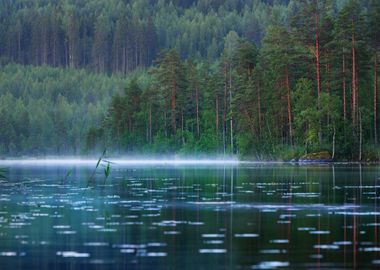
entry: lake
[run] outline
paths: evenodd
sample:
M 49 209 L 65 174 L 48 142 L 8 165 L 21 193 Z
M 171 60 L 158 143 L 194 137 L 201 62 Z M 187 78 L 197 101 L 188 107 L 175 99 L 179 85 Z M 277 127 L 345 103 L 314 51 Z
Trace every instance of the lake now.
M 0 163 L 0 167 L 8 166 L 8 180 L 0 180 L 0 269 L 207 269 L 350 268 L 380 268 L 379 219 L 380 167 L 355 164 L 313 165 L 244 163 L 240 164 L 203 164 L 199 165 L 183 164 L 112 164 L 109 177 L 105 177 L 102 165 L 94 173 L 95 163 L 48 164 L 38 163 Z

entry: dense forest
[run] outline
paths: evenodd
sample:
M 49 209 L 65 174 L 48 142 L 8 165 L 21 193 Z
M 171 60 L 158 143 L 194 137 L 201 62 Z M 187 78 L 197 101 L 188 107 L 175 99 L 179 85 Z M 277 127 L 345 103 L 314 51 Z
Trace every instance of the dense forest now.
M 307 153 L 325 150 L 339 160 L 377 160 L 380 156 L 378 144 L 378 68 L 380 45 L 380 2 L 376 0 L 304 0 L 300 1 L 228 0 L 171 1 L 127 0 L 98 1 L 94 0 L 67 1 L 61 0 L 1 0 L 0 5 L 0 99 L 0 154 L 13 156 L 22 155 L 84 154 L 97 153 L 105 148 L 115 154 L 144 154 L 161 153 L 238 155 L 256 159 L 289 160 Z

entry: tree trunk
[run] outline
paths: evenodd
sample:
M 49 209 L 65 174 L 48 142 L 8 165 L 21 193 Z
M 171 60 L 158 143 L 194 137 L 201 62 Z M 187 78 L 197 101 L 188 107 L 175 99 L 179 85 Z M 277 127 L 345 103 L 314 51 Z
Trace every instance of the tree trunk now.
M 176 95 L 177 87 L 176 80 L 174 80 L 172 91 L 171 99 L 171 103 L 172 119 L 172 126 L 174 137 L 176 134 Z
M 334 125 L 333 132 L 333 136 L 332 151 L 332 159 L 336 158 L 335 157 L 336 141 L 336 129 Z
M 316 46 L 315 50 L 316 64 L 316 74 L 317 84 L 318 104 L 318 109 L 320 109 L 320 103 L 321 89 L 321 85 L 320 66 L 320 58 L 319 39 L 319 11 L 317 10 L 315 14 L 316 31 L 315 36 L 315 42 Z M 318 0 L 316 1 L 317 9 L 318 9 Z
M 135 61 L 134 65 L 135 64 L 133 68 L 136 68 L 138 65 L 138 42 L 136 38 L 135 43 L 134 53 L 135 55 Z
M 23 63 L 22 63 L 21 58 L 21 30 L 22 32 L 21 27 L 18 32 L 18 61 L 20 64 L 25 64 Z
M 328 105 L 327 119 L 327 123 L 330 124 L 331 118 L 331 110 L 330 93 L 330 86 L 331 88 L 330 79 L 330 65 L 329 50 L 327 50 L 327 54 L 326 59 L 327 57 L 326 70 L 326 92 L 328 96 L 328 102 L 327 107 Z
M 150 104 L 149 111 L 149 142 L 151 145 L 152 141 L 152 107 Z
M 164 125 L 165 135 L 166 139 L 168 137 L 167 126 L 167 106 L 166 95 L 164 98 Z
M 184 129 L 184 114 L 182 109 L 181 111 L 181 132 L 182 130 L 181 134 L 182 142 L 183 146 L 185 144 Z
M 342 81 L 343 87 L 343 117 L 345 122 L 347 119 L 347 102 L 346 97 L 347 99 L 346 92 L 346 80 L 345 73 L 346 75 L 345 60 L 345 56 L 343 52 L 342 59 L 342 73 L 343 83 Z
M 68 48 L 68 41 L 66 41 L 65 44 L 65 67 L 68 67 L 69 65 L 69 60 L 68 62 L 69 57 Z
M 200 134 L 200 129 L 199 112 L 199 90 L 197 86 L 196 88 L 196 115 L 197 131 L 197 135 L 199 138 Z
M 215 107 L 216 113 L 215 117 L 216 117 L 215 121 L 216 129 L 216 133 L 218 136 L 219 126 L 219 103 L 218 96 L 216 95 L 215 99 L 215 103 L 216 109 Z
M 224 102 L 223 121 L 223 145 L 224 155 L 226 152 L 226 140 L 227 134 L 226 136 L 227 130 L 227 92 L 228 85 L 227 76 L 227 67 L 225 64 L 224 71 L 225 80 L 224 83 Z
M 53 34 L 53 50 L 52 54 L 53 58 L 53 67 L 54 67 L 58 66 L 56 64 L 56 45 L 57 43 L 55 34 Z
M 357 123 L 357 103 L 358 105 L 357 96 L 357 87 L 356 68 L 356 55 L 355 42 L 356 44 L 355 38 L 354 21 L 352 20 L 353 31 L 352 34 L 352 120 L 354 125 L 358 124 Z
M 359 161 L 363 160 L 362 159 L 362 152 L 363 136 L 362 123 L 362 119 L 360 109 L 358 113 L 359 115 Z
M 258 102 L 257 100 L 258 104 L 258 123 L 259 129 L 258 127 L 259 132 L 259 136 L 261 136 L 261 129 L 262 125 L 261 120 L 262 122 L 261 107 L 261 91 L 260 82 L 258 82 L 257 96 Z
M 377 57 L 377 52 L 375 52 L 374 67 L 374 141 L 376 146 L 378 142 L 377 129 L 377 80 L 378 76 Z
M 233 124 L 232 107 L 232 77 L 231 70 L 231 66 L 230 64 L 229 75 L 229 98 L 230 116 L 230 137 L 231 153 L 234 154 L 234 149 L 233 140 L 234 142 L 233 135 Z
M 320 102 L 321 92 L 321 85 L 320 64 L 320 58 L 319 37 L 319 17 L 318 4 L 318 0 L 316 0 L 316 9 L 317 9 L 315 13 L 315 31 L 316 29 L 315 38 L 315 45 L 316 69 L 317 89 L 317 95 L 318 93 L 317 102 L 318 110 L 320 110 L 321 106 Z M 320 145 L 322 142 L 322 126 L 321 119 L 319 119 L 319 129 L 318 134 Z
M 123 52 L 122 67 L 122 73 L 125 74 L 126 74 L 126 67 L 127 63 L 126 59 L 127 57 L 126 48 L 124 44 L 123 48 Z
M 288 67 L 286 64 L 285 71 L 286 81 L 287 99 L 287 105 L 288 119 L 289 131 L 290 141 L 293 146 L 293 132 L 292 119 L 291 100 L 290 87 L 289 78 Z
M 327 57 L 326 55 L 327 60 L 326 67 L 326 92 L 329 96 L 330 94 L 330 90 L 331 86 L 330 79 L 330 65 L 331 67 L 330 63 L 329 50 L 327 52 Z

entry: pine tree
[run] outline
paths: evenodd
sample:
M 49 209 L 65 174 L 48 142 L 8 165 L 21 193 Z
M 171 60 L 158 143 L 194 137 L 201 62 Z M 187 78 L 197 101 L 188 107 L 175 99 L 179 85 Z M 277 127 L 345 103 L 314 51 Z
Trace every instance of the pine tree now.
M 184 74 L 184 67 L 182 62 L 177 51 L 173 50 L 169 50 L 171 51 L 161 53 L 156 63 L 157 67 L 155 74 L 157 79 L 160 83 L 163 90 L 163 96 L 166 101 L 166 97 L 170 97 L 171 117 L 171 121 L 172 133 L 175 137 L 177 129 L 177 106 L 176 102 L 178 95 L 181 95 L 184 88 L 185 77 Z
M 263 41 L 262 58 L 264 63 L 268 69 L 274 72 L 276 84 L 283 92 L 280 96 L 285 96 L 287 110 L 287 126 L 288 130 L 289 142 L 293 143 L 293 118 L 292 114 L 291 91 L 291 74 L 293 70 L 294 61 L 293 57 L 295 54 L 293 42 L 290 33 L 284 27 L 276 23 L 269 27 Z

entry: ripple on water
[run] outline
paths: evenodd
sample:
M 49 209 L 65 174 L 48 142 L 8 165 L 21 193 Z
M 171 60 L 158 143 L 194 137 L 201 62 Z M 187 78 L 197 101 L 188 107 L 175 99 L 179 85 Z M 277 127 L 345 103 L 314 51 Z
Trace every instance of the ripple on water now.
M 227 253 L 227 250 L 225 249 L 199 249 L 199 253 L 202 254 L 222 254 Z
M 336 241 L 332 243 L 335 245 L 342 246 L 352 245 L 352 242 L 350 241 Z
M 109 246 L 109 243 L 105 242 L 86 242 L 88 243 L 83 243 L 84 246 L 98 247 L 102 247 Z
M 337 245 L 333 245 L 324 244 L 320 245 L 314 245 L 314 248 L 317 249 L 332 250 L 338 250 L 339 248 L 339 246 Z
M 289 267 L 289 262 L 273 261 L 265 261 L 253 266 L 252 265 L 252 269 L 274 269 L 282 267 Z
M 264 249 L 259 251 L 261 252 L 259 253 L 264 254 L 286 254 L 287 252 L 287 250 L 283 249 L 279 250 L 281 249 Z
M 361 250 L 365 251 L 363 252 L 380 252 L 380 247 L 368 247 Z
M 164 231 L 164 235 L 178 235 L 182 233 L 179 231 Z
M 147 257 L 166 257 L 167 255 L 167 253 L 165 252 L 149 252 L 144 255 Z
M 122 253 L 131 254 L 135 252 L 135 249 L 120 249 L 121 254 Z
M 281 244 L 288 244 L 289 242 L 289 240 L 287 239 L 277 239 L 273 240 L 270 240 L 270 243 Z
M 202 237 L 205 238 L 223 238 L 226 236 L 223 234 L 202 234 Z
M 82 253 L 74 251 L 60 251 L 56 252 L 57 257 L 58 256 L 61 256 L 65 258 L 86 258 L 90 257 L 90 254 L 88 253 Z
M 326 235 L 330 234 L 330 231 L 325 231 L 319 230 L 317 231 L 312 231 L 308 232 L 311 234 L 320 235 Z
M 215 245 L 222 244 L 225 242 L 222 240 L 205 240 L 207 241 L 203 241 L 203 243 L 208 244 Z
M 7 257 L 13 257 L 18 256 L 18 253 L 13 251 L 2 251 L 4 252 L 0 252 L 0 256 Z
M 237 238 L 255 238 L 259 237 L 259 234 L 251 233 L 245 233 L 241 234 L 235 234 L 234 236 Z

